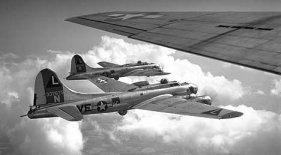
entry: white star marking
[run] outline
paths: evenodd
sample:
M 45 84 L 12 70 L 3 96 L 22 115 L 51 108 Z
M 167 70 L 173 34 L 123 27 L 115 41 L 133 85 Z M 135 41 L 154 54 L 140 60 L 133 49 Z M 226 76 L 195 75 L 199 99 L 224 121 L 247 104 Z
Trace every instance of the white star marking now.
M 99 83 L 107 83 L 107 81 L 103 79 L 98 78 L 97 81 Z
M 100 110 L 100 111 L 105 110 L 107 109 L 105 107 L 107 106 L 101 101 L 99 106 L 98 106 Z

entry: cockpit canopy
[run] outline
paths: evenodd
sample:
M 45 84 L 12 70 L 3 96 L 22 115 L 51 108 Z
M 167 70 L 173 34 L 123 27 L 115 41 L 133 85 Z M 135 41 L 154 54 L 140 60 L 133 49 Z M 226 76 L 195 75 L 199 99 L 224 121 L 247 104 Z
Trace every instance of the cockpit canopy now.
M 137 64 L 140 65 L 148 65 L 148 63 L 147 62 L 143 62 L 139 60 L 138 62 L 137 60 Z

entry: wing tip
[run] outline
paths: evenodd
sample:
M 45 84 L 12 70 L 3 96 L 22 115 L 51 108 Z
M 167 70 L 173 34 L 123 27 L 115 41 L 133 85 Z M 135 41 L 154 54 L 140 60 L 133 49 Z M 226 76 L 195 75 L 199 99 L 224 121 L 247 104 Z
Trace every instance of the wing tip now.
M 226 119 L 240 117 L 244 114 L 242 112 L 234 111 L 227 113 L 221 116 L 220 115 L 220 119 Z

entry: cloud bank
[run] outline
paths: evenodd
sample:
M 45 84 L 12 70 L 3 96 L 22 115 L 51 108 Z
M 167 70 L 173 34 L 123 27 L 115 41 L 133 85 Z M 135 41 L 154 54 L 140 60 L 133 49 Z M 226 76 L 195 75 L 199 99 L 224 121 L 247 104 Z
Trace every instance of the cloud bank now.
M 0 87 L 1 90 L 0 95 L 1 100 L 0 103 L 0 113 L 1 117 L 0 121 L 1 143 L 4 147 L 0 150 L 1 154 L 25 154 L 36 155 L 40 154 L 44 155 L 55 154 L 71 154 L 75 155 L 80 154 L 83 147 L 83 143 L 82 134 L 80 128 L 80 123 L 71 123 L 58 118 L 46 119 L 30 120 L 26 118 L 20 118 L 19 116 L 26 113 L 29 105 L 32 105 L 34 80 L 37 73 L 43 68 L 48 67 L 59 70 L 60 68 L 54 66 L 58 66 L 62 65 L 64 60 L 59 55 L 54 58 L 56 59 L 44 59 L 38 58 L 34 59 L 28 58 L 22 60 L 18 57 L 12 54 L 5 54 L 0 57 L 6 59 L 0 59 L 0 80 L 2 81 Z
M 47 67 L 57 72 L 62 81 L 72 89 L 85 92 L 98 92 L 97 88 L 87 81 L 67 81 L 62 78 L 67 76 L 70 69 L 70 60 L 74 53 L 50 50 L 45 57 L 29 58 L 22 58 L 13 54 L 0 54 L 0 80 L 4 82 L 0 86 L 0 95 L 1 101 L 0 106 L 1 124 L 0 128 L 2 140 L 7 145 L 7 149 L 0 149 L 3 154 L 103 154 L 131 154 L 135 153 L 140 154 L 243 154 L 270 154 L 274 155 L 280 153 L 281 116 L 272 112 L 258 110 L 242 105 L 237 107 L 229 106 L 224 107 L 244 112 L 244 115 L 240 118 L 229 120 L 216 120 L 167 114 L 138 110 L 131 111 L 124 118 L 115 113 L 87 116 L 84 121 L 79 123 L 68 122 L 58 118 L 31 120 L 17 117 L 26 112 L 33 99 L 33 89 L 35 76 L 42 69 Z M 225 106 L 221 101 L 239 101 L 247 94 L 247 90 L 238 79 L 228 79 L 223 76 L 216 76 L 211 73 L 203 71 L 201 67 L 186 60 L 173 57 L 175 50 L 148 44 L 131 44 L 121 39 L 117 39 L 104 36 L 100 44 L 87 52 L 80 54 L 90 66 L 98 67 L 97 62 L 102 61 L 107 61 L 120 64 L 135 62 L 139 60 L 158 63 L 168 72 L 173 73 L 165 77 L 171 80 L 185 81 L 197 84 L 201 94 L 208 94 L 216 98 L 216 103 Z M 155 83 L 162 77 L 135 77 L 133 78 L 121 78 L 122 81 L 133 82 L 140 80 L 148 80 Z
M 87 62 L 92 66 L 97 66 L 96 63 L 100 61 L 107 61 L 116 63 L 121 64 L 137 62 L 138 60 L 150 62 L 154 62 L 158 64 L 163 67 L 166 72 L 170 72 L 173 73 L 165 77 L 171 80 L 176 80 L 182 82 L 189 82 L 197 84 L 199 88 L 199 93 L 204 94 L 209 94 L 214 97 L 217 97 L 220 102 L 226 99 L 232 100 L 236 100 L 244 96 L 247 92 L 240 81 L 236 79 L 231 80 L 226 78 L 223 76 L 215 76 L 208 72 L 203 72 L 200 66 L 196 65 L 185 59 L 174 58 L 173 55 L 176 51 L 175 50 L 159 46 L 148 44 L 132 44 L 120 39 L 110 38 L 105 35 L 102 39 L 100 46 L 95 47 L 87 53 L 83 55 Z M 121 80 L 128 82 L 143 80 L 146 78 L 131 78 L 131 80 L 127 78 Z M 162 77 L 155 77 L 147 79 L 152 82 L 155 82 Z

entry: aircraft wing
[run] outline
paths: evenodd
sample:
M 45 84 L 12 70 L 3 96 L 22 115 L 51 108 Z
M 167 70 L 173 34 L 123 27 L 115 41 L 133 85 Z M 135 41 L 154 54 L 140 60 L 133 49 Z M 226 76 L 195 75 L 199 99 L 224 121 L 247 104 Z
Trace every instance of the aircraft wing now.
M 238 117 L 242 115 L 243 113 L 213 106 L 204 104 L 197 102 L 189 100 L 187 100 L 183 98 L 174 96 L 168 94 L 166 95 L 161 95 L 148 100 L 141 103 L 133 107 L 135 109 L 140 109 L 153 111 L 169 113 L 184 115 L 188 115 L 202 117 L 218 119 L 224 119 Z
M 100 77 L 96 77 L 88 79 L 90 81 L 103 91 L 106 92 L 126 92 L 138 88 L 137 86 L 130 84 L 129 84 L 119 81 L 109 78 L 102 76 L 98 76 Z
M 153 69 L 136 69 L 134 70 L 133 70 L 124 74 L 123 76 L 149 76 L 162 75 L 166 75 L 170 73 L 161 72 L 157 70 Z
M 49 112 L 57 116 L 69 121 L 79 121 L 83 119 L 83 116 L 79 111 L 75 105 L 62 105 L 60 106 L 55 106 L 45 109 Z
M 228 62 L 265 71 L 281 75 L 281 12 L 106 12 L 70 18 L 65 20 L 80 24 L 118 34 L 131 38 L 152 43 L 203 56 Z
M 98 62 L 99 65 L 106 68 L 119 67 L 120 67 L 120 65 L 108 62 L 102 61 L 103 62 Z

